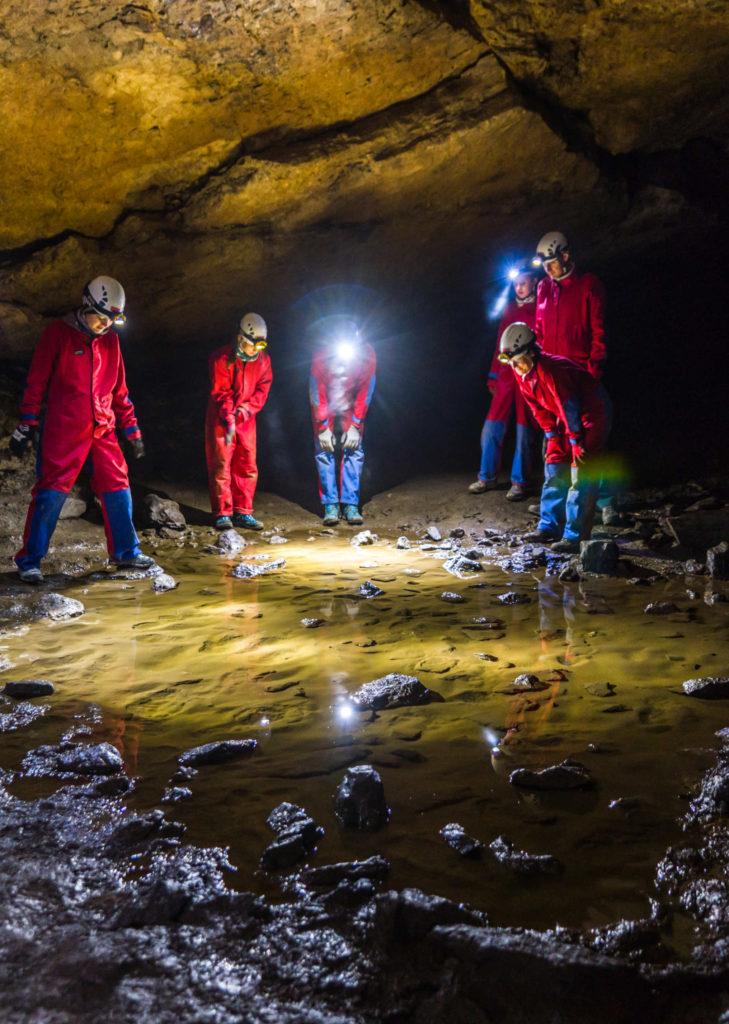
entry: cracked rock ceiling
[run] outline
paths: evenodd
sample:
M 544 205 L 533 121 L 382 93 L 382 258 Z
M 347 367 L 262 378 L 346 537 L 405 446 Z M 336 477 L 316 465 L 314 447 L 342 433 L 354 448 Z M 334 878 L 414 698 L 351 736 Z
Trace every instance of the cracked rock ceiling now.
M 501 251 L 528 252 L 544 229 L 566 227 L 597 262 L 617 257 L 629 246 L 657 244 L 680 231 L 710 229 L 717 218 L 702 189 L 708 176 L 725 174 L 729 120 L 729 4 L 720 0 L 500 0 L 271 0 L 164 0 L 135 4 L 109 0 L 4 0 L 0 14 L 0 251 L 0 338 L 6 358 L 26 357 L 45 319 L 73 307 L 84 281 L 98 272 L 115 274 L 126 286 L 135 335 L 158 344 L 210 340 L 250 305 L 269 316 L 316 287 L 344 280 L 417 294 L 497 262 Z

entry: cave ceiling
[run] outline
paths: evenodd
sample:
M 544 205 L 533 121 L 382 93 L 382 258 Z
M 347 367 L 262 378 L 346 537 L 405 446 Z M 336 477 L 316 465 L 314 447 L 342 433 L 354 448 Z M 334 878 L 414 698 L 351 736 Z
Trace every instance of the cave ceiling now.
M 521 252 L 549 228 L 566 227 L 596 258 L 615 256 L 638 239 L 659 241 L 693 219 L 703 229 L 712 219 L 710 205 L 689 194 L 685 155 L 699 148 L 724 169 L 729 128 L 729 2 L 657 0 L 500 0 L 421 0 L 158 0 L 134 5 L 113 0 L 4 0 L 0 16 L 0 337 L 6 357 L 26 354 L 45 320 L 72 307 L 85 280 L 99 272 L 116 275 L 126 286 L 136 332 L 159 343 L 206 339 L 250 305 L 269 315 L 328 282 L 347 280 L 379 289 L 452 287 L 462 269 L 493 266 L 501 251 Z

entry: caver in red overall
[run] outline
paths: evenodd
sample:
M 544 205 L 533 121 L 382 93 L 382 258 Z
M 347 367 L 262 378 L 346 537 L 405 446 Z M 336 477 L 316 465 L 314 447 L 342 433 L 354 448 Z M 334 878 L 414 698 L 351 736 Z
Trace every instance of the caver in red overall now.
M 364 460 L 364 450 L 361 441 L 356 448 L 343 449 L 338 482 L 334 453 L 321 448 L 318 437 L 327 428 L 333 432 L 338 419 L 343 436 L 352 425 L 363 435 L 364 421 L 374 392 L 376 380 L 376 358 L 374 350 L 368 342 L 357 344 L 350 356 L 341 358 L 335 345 L 325 344 L 315 351 L 310 370 L 310 400 L 315 440 L 315 459 L 319 480 L 319 493 L 322 504 L 338 504 L 358 506 L 360 496 L 360 483 Z
M 256 357 L 246 361 L 236 356 L 235 345 L 228 344 L 213 352 L 209 361 L 209 372 L 211 388 L 206 415 L 206 450 L 211 508 L 216 517 L 229 516 L 235 513 L 252 514 L 254 497 L 258 476 L 256 460 L 256 415 L 266 402 L 272 380 L 271 358 L 261 350 Z M 233 442 L 226 445 L 226 435 L 234 432 Z
M 534 329 L 538 344 L 544 352 L 569 358 L 599 380 L 606 354 L 605 337 L 605 307 L 606 301 L 604 287 L 597 277 L 589 273 L 580 274 L 575 267 L 572 272 L 558 280 L 546 277 L 539 284 L 537 292 L 536 315 Z
M 129 440 L 142 437 L 127 388 L 118 335 L 112 330 L 92 338 L 80 328 L 75 313 L 62 320 L 54 321 L 44 330 L 33 357 L 21 403 L 21 423 L 38 426 L 43 397 L 48 397 L 37 458 L 37 482 L 33 490 L 24 533 L 24 544 L 14 559 L 20 570 L 37 568 L 46 553 L 65 499 L 83 468 L 87 470 L 94 491 L 101 503 L 109 555 L 116 561 L 125 561 L 141 553 L 132 521 L 132 506 L 127 467 L 115 432 L 118 425 Z
M 513 369 L 513 373 L 523 396 L 546 435 L 545 478 L 541 496 L 539 529 L 572 542 L 589 536 L 598 483 L 589 460 L 601 451 L 604 443 L 606 417 L 602 389 L 591 375 L 567 359 L 546 354 L 535 348 L 534 363 L 530 371 L 522 377 Z
M 505 308 L 499 326 L 496 345 L 489 375 L 489 387 L 492 391 L 492 398 L 481 435 L 482 460 L 478 476 L 482 482 L 496 481 L 500 466 L 505 435 L 513 408 L 516 418 L 516 441 L 511 470 L 511 482 L 526 488 L 531 464 L 531 448 L 533 425 L 532 415 L 522 397 L 511 368 L 498 361 L 500 337 L 511 323 L 523 322 L 533 329 L 536 305 L 533 293 L 530 298 L 521 301 L 514 295 Z

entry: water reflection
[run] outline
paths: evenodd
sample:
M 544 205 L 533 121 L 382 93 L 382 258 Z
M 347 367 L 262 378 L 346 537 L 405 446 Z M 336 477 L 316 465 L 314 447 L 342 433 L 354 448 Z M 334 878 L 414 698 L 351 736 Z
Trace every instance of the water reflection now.
M 201 769 L 190 783 L 192 797 L 172 809 L 194 842 L 228 845 L 241 887 L 278 888 L 258 871 L 258 858 L 271 839 L 265 821 L 273 806 L 285 799 L 301 804 L 326 829 L 315 863 L 382 853 L 393 861 L 392 886 L 414 885 L 486 908 L 495 922 L 536 926 L 606 922 L 622 914 L 646 914 L 654 862 L 676 837 L 681 795 L 710 759 L 714 730 L 726 724 L 720 702 L 693 702 L 681 695 L 681 682 L 690 675 L 717 675 L 729 656 L 729 604 L 688 597 L 681 579 L 642 589 L 616 578 L 579 584 L 527 575 L 508 577 L 494 564 L 474 581 L 456 579 L 429 552 L 401 551 L 381 541 L 365 558 L 344 539 L 289 537 L 284 567 L 260 578 L 237 579 L 229 575 L 235 562 L 174 549 L 161 559 L 180 584 L 177 590 L 156 595 L 146 582 L 101 581 L 74 595 L 85 602 L 86 614 L 74 623 L 34 623 L 23 633 L 5 635 L 4 654 L 14 666 L 3 678 L 50 678 L 57 685 L 51 713 L 2 738 L 0 766 L 17 770 L 27 749 L 74 733 L 112 741 L 139 782 L 130 803 L 144 809 L 158 804 L 183 750 L 213 740 L 255 737 L 260 750 L 247 762 Z M 495 861 L 465 862 L 439 838 L 439 828 L 453 820 L 486 844 L 504 832 L 520 849 L 557 856 L 565 865 L 565 875 L 524 888 Z M 371 762 L 381 774 L 392 813 L 387 829 L 368 836 L 344 832 L 332 815 L 333 795 L 347 765 Z M 346 699 L 361 684 L 394 671 L 414 676 L 444 697 L 444 702 L 361 714 Z M 597 781 L 591 792 L 548 794 L 517 791 L 507 780 L 516 767 L 544 768 L 570 756 L 583 762 Z M 679 613 L 658 618 L 643 614 L 647 601 L 671 599 Z M 524 672 L 538 677 L 540 687 L 516 691 L 513 680 Z M 358 591 L 366 580 L 384 592 L 367 600 Z M 31 793 L 33 780 L 18 780 L 16 792 Z M 615 812 L 628 801 L 639 809 L 629 815 Z M 457 593 L 463 601 L 443 602 L 443 591 Z M 502 601 L 508 593 L 520 594 L 516 604 Z

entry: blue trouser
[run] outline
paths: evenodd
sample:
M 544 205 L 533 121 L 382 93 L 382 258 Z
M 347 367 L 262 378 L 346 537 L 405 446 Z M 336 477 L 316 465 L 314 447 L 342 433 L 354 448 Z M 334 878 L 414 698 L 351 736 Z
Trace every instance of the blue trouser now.
M 487 419 L 484 423 L 481 434 L 481 444 L 482 454 L 479 478 L 484 481 L 491 481 L 497 479 L 502 457 L 502 452 L 507 425 L 507 421 Z M 531 463 L 531 448 L 532 432 L 530 427 L 517 424 L 515 447 L 511 470 L 511 482 L 526 486 Z
M 315 461 L 319 478 L 320 499 L 322 504 L 337 503 L 359 505 L 360 480 L 364 462 L 364 452 L 361 444 L 354 450 L 343 450 L 341 460 L 338 485 L 337 478 L 335 453 L 321 449 L 317 438 L 315 438 Z
M 556 536 L 571 540 L 582 539 L 583 532 L 589 532 L 589 522 L 594 508 L 597 486 L 590 478 L 589 471 L 582 467 L 571 467 L 569 463 L 546 463 L 545 468 L 545 477 L 540 500 L 540 517 L 538 529 L 548 531 Z
M 613 422 L 614 408 L 611 400 L 604 386 L 600 383 L 599 390 L 599 395 L 604 405 L 605 413 L 605 429 L 603 443 L 603 451 L 606 449 Z M 611 505 L 614 497 L 613 488 L 610 480 L 601 477 L 598 486 L 596 503 L 600 508 Z
M 66 492 L 38 488 L 33 495 L 28 512 L 24 535 L 24 545 L 14 560 L 19 569 L 38 568 L 41 560 L 46 554 L 62 508 L 67 496 Z M 101 503 L 109 553 L 115 561 L 125 561 L 141 552 L 132 521 L 132 509 L 131 490 L 125 490 L 103 492 L 98 495 Z

